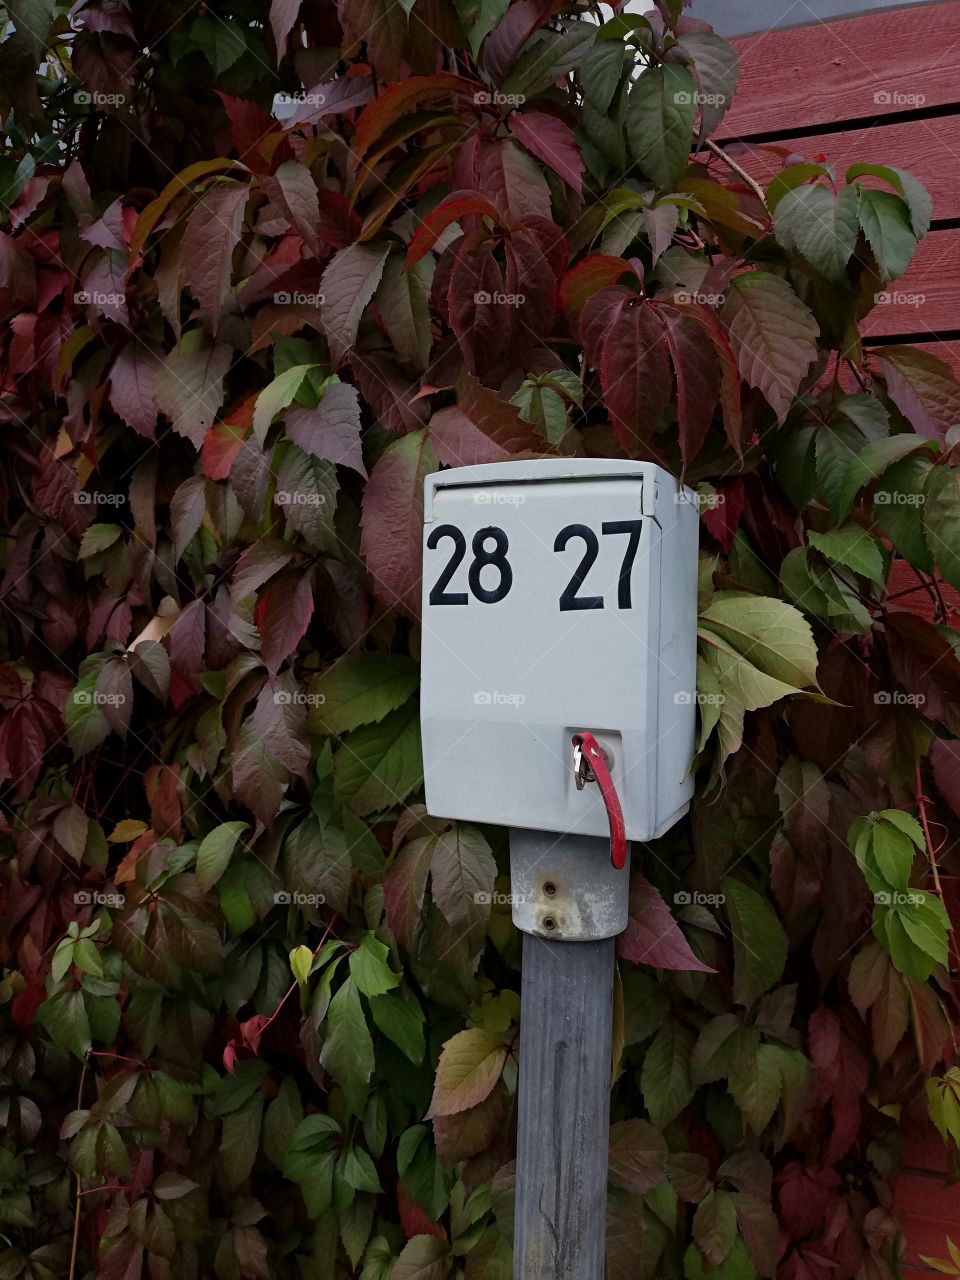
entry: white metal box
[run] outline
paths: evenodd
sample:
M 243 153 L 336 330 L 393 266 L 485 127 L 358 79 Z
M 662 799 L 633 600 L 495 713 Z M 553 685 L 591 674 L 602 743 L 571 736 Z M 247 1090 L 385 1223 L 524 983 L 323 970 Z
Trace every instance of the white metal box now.
M 594 733 L 604 749 L 623 809 L 628 839 L 648 840 L 664 832 L 687 810 L 694 787 L 690 767 L 694 752 L 698 518 L 695 494 L 654 464 L 620 460 L 550 459 L 472 466 L 431 474 L 425 480 L 421 719 L 427 807 L 431 815 L 598 837 L 609 834 L 608 819 L 597 785 L 576 786 L 571 737 L 580 730 Z

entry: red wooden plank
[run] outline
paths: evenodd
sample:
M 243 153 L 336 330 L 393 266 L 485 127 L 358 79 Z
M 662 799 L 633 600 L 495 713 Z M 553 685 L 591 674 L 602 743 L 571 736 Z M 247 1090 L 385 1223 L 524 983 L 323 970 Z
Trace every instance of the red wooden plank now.
M 960 329 L 960 229 L 933 232 L 919 244 L 907 273 L 882 291 L 885 300 L 874 307 L 861 324 L 861 331 L 866 338 L 905 335 L 923 335 L 923 339 L 936 341 L 939 335 Z
M 866 162 L 903 168 L 921 180 L 933 196 L 935 219 L 960 218 L 960 184 L 957 173 L 960 162 L 960 114 L 945 117 L 840 131 L 778 141 L 775 145 L 779 153 L 761 145 L 748 146 L 734 145 L 728 148 L 750 174 L 765 186 L 782 169 L 784 155 L 792 152 L 808 159 L 821 155 L 835 167 L 841 180 L 848 167 L 855 163 Z
M 723 138 L 766 135 L 773 131 L 879 117 L 917 107 L 941 106 L 960 102 L 960 79 L 955 71 L 960 46 L 960 0 L 944 0 L 940 3 L 883 11 L 734 39 L 741 59 L 741 84 L 719 132 Z

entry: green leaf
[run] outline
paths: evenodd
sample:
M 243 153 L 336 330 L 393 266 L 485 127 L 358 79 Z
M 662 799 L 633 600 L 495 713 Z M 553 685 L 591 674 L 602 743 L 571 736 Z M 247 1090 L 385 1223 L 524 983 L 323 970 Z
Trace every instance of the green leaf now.
M 253 431 L 260 444 L 264 444 L 270 426 L 276 414 L 290 405 L 296 397 L 308 373 L 317 366 L 313 362 L 289 367 L 264 388 L 258 396 L 253 417 Z
M 299 985 L 306 986 L 310 975 L 313 963 L 313 954 L 309 947 L 301 945 L 289 951 L 289 962 L 291 970 Z
M 418 705 L 411 703 L 387 715 L 381 723 L 361 727 L 349 734 L 335 756 L 335 786 L 337 794 L 355 814 L 362 816 L 383 811 L 401 803 L 422 780 L 423 772 Z
M 739 57 L 737 51 L 729 41 L 711 32 L 683 34 L 676 44 L 693 61 L 695 73 L 700 90 L 699 103 L 701 121 L 698 142 L 701 143 L 715 131 L 732 104 L 740 73 Z
M 836 194 L 828 187 L 804 185 L 784 195 L 775 208 L 774 223 L 777 239 L 788 251 L 796 251 L 829 280 L 844 281 L 847 277 L 847 264 L 854 251 L 859 233 L 858 210 L 859 200 L 857 187 L 846 187 Z
M 644 1104 L 654 1125 L 661 1130 L 677 1117 L 693 1096 L 694 1088 L 690 1075 L 690 1063 L 694 1042 L 693 1034 L 673 1019 L 662 1026 L 644 1056 L 641 1078 Z
M 629 95 L 625 127 L 626 136 L 633 158 L 661 191 L 674 191 L 688 165 L 697 106 L 697 86 L 690 72 L 684 67 L 668 63 L 644 70 L 636 79 Z
M 455 0 L 455 6 L 475 60 L 485 38 L 501 19 L 509 6 L 509 0 Z
M 873 517 L 876 524 L 901 556 L 915 568 L 928 574 L 933 571 L 933 559 L 928 544 L 930 534 L 925 535 L 925 519 L 928 500 L 925 489 L 933 464 L 927 457 L 908 457 L 888 469 L 874 491 L 873 502 Z
M 787 954 L 787 939 L 779 920 L 766 898 L 739 880 L 727 876 L 722 885 L 733 936 L 734 956 L 734 1001 L 748 1007 L 780 980 L 784 970 Z
M 230 1186 L 235 1189 L 250 1176 L 259 1150 L 264 1098 L 258 1093 L 237 1110 L 223 1118 L 220 1156 L 224 1172 Z
M 917 239 L 912 227 L 908 207 L 902 199 L 892 193 L 860 188 L 859 219 L 861 227 L 873 253 L 882 279 L 893 280 L 903 275 L 909 265 L 916 247 Z
M 586 100 L 600 115 L 606 115 L 620 82 L 623 70 L 625 54 L 624 45 L 619 41 L 598 39 L 597 43 L 589 50 L 583 61 L 579 77 Z
M 247 822 L 231 821 L 220 825 L 204 837 L 197 852 L 197 880 L 205 893 L 216 884 L 226 870 L 240 835 L 248 826 Z
M 444 1045 L 437 1069 L 433 1096 L 428 1117 L 454 1115 L 480 1103 L 490 1094 L 499 1079 L 506 1060 L 506 1050 L 501 1037 L 482 1028 L 469 1028 L 452 1037 Z
M 318 1157 L 334 1150 L 339 1144 L 342 1138 L 340 1127 L 331 1116 L 315 1113 L 303 1119 L 297 1126 L 289 1145 L 283 1167 L 284 1176 L 295 1181 L 303 1181 L 309 1178 Z
M 837 506 L 833 513 L 838 524 L 847 517 L 858 492 L 872 481 L 882 475 L 890 466 L 920 449 L 929 448 L 936 443 L 922 437 L 905 434 L 870 443 L 848 460 L 838 492 Z
M 376 997 L 370 999 L 370 1009 L 375 1025 L 390 1040 L 416 1065 L 422 1063 L 425 1051 L 424 1016 L 416 997 L 404 989 L 399 992 Z
M 80 758 L 102 742 L 110 732 L 110 726 L 100 706 L 94 699 L 98 674 L 94 671 L 83 676 L 67 697 L 64 708 L 64 718 L 70 745 L 76 758 Z
M 665 1178 L 668 1150 L 666 1142 L 656 1127 L 641 1118 L 613 1123 L 610 1130 L 609 1155 L 609 1178 L 614 1185 L 636 1195 L 645 1195 L 656 1187 Z
M 891 185 L 906 202 L 909 208 L 912 228 L 917 240 L 923 239 L 929 230 L 933 211 L 933 201 L 930 194 L 920 181 L 901 169 L 886 166 L 863 163 L 859 163 L 849 167 L 844 179 L 848 184 L 863 176 L 874 176 Z
M 754 1134 L 760 1135 L 769 1123 L 779 1103 L 783 1087 L 781 1052 L 779 1046 L 759 1044 L 755 1047 L 754 1052 L 741 1060 L 738 1071 L 730 1076 L 728 1083 L 729 1090 Z
M 79 559 L 86 559 L 96 555 L 112 546 L 123 532 L 122 526 L 111 524 L 92 524 L 84 532 L 80 544 Z
M 816 686 L 817 650 L 809 625 L 798 610 L 783 601 L 728 592 L 717 592 L 706 609 L 700 614 L 701 630 L 708 630 L 712 638 L 720 637 L 727 642 L 731 653 L 739 656 L 762 673 L 794 689 Z
M 50 997 L 39 1006 L 37 1017 L 55 1043 L 68 1050 L 81 1061 L 85 1060 L 86 1054 L 91 1044 L 91 1029 L 82 991 L 77 990 L 64 990 Z
M 713 1266 L 719 1266 L 729 1254 L 737 1235 L 737 1217 L 732 1198 L 729 1193 L 721 1190 L 713 1190 L 700 1202 L 694 1215 L 692 1227 L 693 1237 L 707 1261 Z
M 489 916 L 497 872 L 497 865 L 486 840 L 477 828 L 464 824 L 457 824 L 437 837 L 431 864 L 431 890 L 434 901 L 446 920 L 453 926 L 467 928 L 485 923 Z
M 375 1167 L 369 1153 L 362 1148 L 351 1144 L 345 1148 L 338 1164 L 338 1171 L 348 1185 L 359 1191 L 375 1194 L 380 1193 L 382 1189 Z
M 819 327 L 813 315 L 785 280 L 770 273 L 754 270 L 737 276 L 731 281 L 722 313 L 741 375 L 748 384 L 759 389 L 782 422 L 786 417 L 805 375 L 816 357 Z
M 923 528 L 927 544 L 945 581 L 960 591 L 960 469 L 953 467 L 934 467 L 927 485 L 923 510 Z
M 417 1235 L 410 1239 L 405 1245 L 390 1274 L 390 1280 L 444 1280 L 448 1273 L 450 1264 L 450 1249 L 447 1242 L 431 1235 Z
M 370 930 L 364 937 L 358 947 L 351 952 L 349 958 L 349 968 L 352 979 L 359 991 L 370 997 L 381 996 L 399 984 L 400 976 L 391 970 L 388 963 L 389 950 Z
M 388 653 L 345 654 L 324 672 L 310 681 L 309 695 L 315 709 L 310 710 L 309 719 L 311 731 L 341 734 L 355 730 L 361 725 L 379 723 L 391 712 L 404 706 L 419 686 L 419 666 L 410 658 Z
M 810 532 L 807 541 L 832 562 L 841 564 L 866 577 L 879 587 L 883 587 L 885 579 L 883 555 L 879 544 L 868 532 L 858 525 L 848 525 L 843 528 L 824 533 Z
M 321 1053 L 321 1062 L 342 1088 L 348 1104 L 355 1115 L 363 1116 L 369 1083 L 375 1065 L 373 1043 L 363 1012 L 358 991 L 352 978 L 347 978 L 332 999 L 327 1017 L 328 1032 Z

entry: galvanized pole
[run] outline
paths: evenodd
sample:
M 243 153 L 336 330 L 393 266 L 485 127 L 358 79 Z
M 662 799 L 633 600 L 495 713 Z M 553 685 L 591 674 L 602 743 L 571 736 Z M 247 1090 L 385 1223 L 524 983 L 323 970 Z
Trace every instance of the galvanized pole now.
M 606 1212 L 615 935 L 625 928 L 627 916 L 627 871 L 611 869 L 609 840 L 513 829 L 510 837 L 514 920 L 524 930 L 513 1280 L 604 1280 Z

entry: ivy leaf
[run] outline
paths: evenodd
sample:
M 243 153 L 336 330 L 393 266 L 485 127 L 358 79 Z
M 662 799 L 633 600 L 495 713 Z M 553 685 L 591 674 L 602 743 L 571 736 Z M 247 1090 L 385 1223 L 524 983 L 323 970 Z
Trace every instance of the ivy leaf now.
M 298 408 L 285 415 L 285 432 L 306 453 L 320 460 L 351 468 L 365 479 L 367 475 L 362 456 L 360 403 L 356 389 L 349 384 L 331 380 L 324 385 L 322 397 L 315 408 Z
M 157 418 L 159 411 L 156 393 L 156 383 L 160 365 L 155 355 L 141 346 L 139 342 L 133 341 L 122 348 L 111 367 L 109 396 L 111 405 L 129 427 L 145 438 L 151 440 L 155 438 Z
M 741 881 L 727 876 L 722 885 L 733 936 L 734 958 L 734 1001 L 748 1007 L 780 980 L 786 963 L 787 939 L 778 917 L 766 899 Z
M 869 483 L 884 473 L 888 467 L 921 449 L 932 447 L 933 442 L 921 437 L 905 434 L 871 442 L 850 457 L 850 450 L 843 449 L 845 466 L 836 491 L 833 513 L 838 522 L 844 520 L 849 513 L 858 492 Z
M 956 589 L 960 590 L 960 471 L 955 467 L 938 467 L 932 471 L 925 495 L 926 499 L 923 508 L 923 527 L 927 544 L 932 552 L 943 579 Z
M 335 757 L 334 772 L 336 793 L 353 812 L 361 817 L 386 810 L 402 802 L 422 780 L 423 771 L 418 704 L 412 701 L 407 705 L 391 713 L 378 723 L 362 726 L 346 737 Z
M 55 1043 L 68 1050 L 81 1061 L 84 1061 L 91 1044 L 91 1031 L 83 994 L 80 990 L 65 990 L 54 994 L 44 1001 L 37 1010 L 37 1017 Z
M 371 575 L 376 595 L 386 606 L 398 608 L 410 618 L 420 617 L 420 597 L 423 509 L 423 479 L 437 467 L 427 432 L 422 430 L 406 435 L 390 444 L 374 467 L 364 493 L 361 523 L 361 550 Z
M 258 1093 L 238 1109 L 223 1117 L 220 1158 L 229 1186 L 235 1189 L 249 1177 L 259 1151 L 264 1101 L 263 1096 Z
M 237 821 L 231 821 L 220 825 L 203 837 L 197 853 L 197 879 L 201 888 L 205 893 L 217 883 L 227 869 L 238 839 L 249 824 Z
M 642 71 L 630 92 L 624 128 L 632 156 L 660 191 L 674 191 L 687 166 L 692 143 L 693 127 L 697 109 L 697 86 L 690 71 L 671 62 Z
M 349 955 L 349 971 L 354 983 L 359 991 L 369 997 L 380 997 L 400 983 L 400 976 L 392 971 L 387 963 L 389 955 L 388 948 L 378 940 L 372 932 L 368 931 L 359 945 Z
M 412 697 L 419 685 L 419 666 L 411 659 L 398 654 L 370 652 L 346 654 L 310 682 L 310 695 L 316 702 L 316 709 L 310 712 L 310 724 L 315 730 L 339 735 L 356 729 L 361 725 L 379 723 L 387 714 L 400 708 Z
M 327 1017 L 327 1033 L 321 1052 L 321 1062 L 342 1088 L 348 1104 L 355 1115 L 363 1116 L 369 1083 L 375 1064 L 373 1043 L 363 1012 L 357 987 L 352 977 L 345 980 L 331 1001 Z
M 155 390 L 158 407 L 165 414 L 174 430 L 188 439 L 198 450 L 202 445 L 205 432 L 215 419 L 224 398 L 224 381 L 233 359 L 232 348 L 225 343 L 214 343 L 202 328 L 194 328 L 184 334 L 178 345 L 164 358 L 156 379 Z
M 572 130 L 561 120 L 544 112 L 534 110 L 510 113 L 507 120 L 508 127 L 521 144 L 533 155 L 560 177 L 572 189 L 578 200 L 582 198 L 582 183 L 583 161 Z
M 275 579 L 258 600 L 255 617 L 261 639 L 263 658 L 271 678 L 275 677 L 284 660 L 295 652 L 306 631 L 313 613 L 314 604 L 311 578 L 307 573 L 286 573 Z
M 524 421 L 513 404 L 496 396 L 467 372 L 457 384 L 457 404 L 433 414 L 429 426 L 430 438 L 440 462 L 449 466 L 462 466 L 506 460 L 512 454 L 527 450 L 539 451 L 540 442 L 530 425 Z
M 701 125 L 698 140 L 700 144 L 715 132 L 732 103 L 740 75 L 739 55 L 730 42 L 711 32 L 691 32 L 683 35 L 677 42 L 677 46 L 691 59 L 700 91 L 700 107 Z
M 361 317 L 376 290 L 381 278 L 390 247 L 355 243 L 337 252 L 325 269 L 320 282 L 323 301 L 320 311 L 321 323 L 329 345 L 332 366 L 335 370 L 355 342 Z
M 472 926 L 484 924 L 488 918 L 497 872 L 497 865 L 489 846 L 479 830 L 466 824 L 457 824 L 437 837 L 431 863 L 431 890 L 434 902 L 451 926 L 468 929 Z
M 754 271 L 736 276 L 730 283 L 722 315 L 727 324 L 729 336 L 743 379 L 759 390 L 783 422 L 807 371 L 816 358 L 819 327 L 812 314 L 786 281 L 768 272 Z
M 424 1016 L 416 997 L 403 989 L 399 992 L 375 997 L 370 1000 L 370 1010 L 375 1024 L 380 1031 L 399 1048 L 410 1061 L 418 1066 L 423 1060 L 425 1052 Z
M 477 1105 L 489 1095 L 499 1079 L 506 1061 L 506 1050 L 501 1037 L 481 1028 L 470 1028 L 455 1035 L 445 1043 L 439 1060 L 428 1118 L 453 1115 Z
M 426 369 L 432 344 L 430 321 L 429 298 L 434 272 L 433 259 L 423 259 L 406 269 L 401 255 L 391 254 L 387 260 L 376 296 L 376 304 L 391 340 L 402 361 L 422 371 Z
M 711 1190 L 698 1205 L 692 1224 L 693 1237 L 707 1261 L 714 1267 L 719 1267 L 729 1254 L 737 1235 L 737 1215 L 731 1194 L 722 1190 Z
M 922 434 L 936 436 L 942 440 L 950 429 L 960 423 L 960 386 L 950 365 L 928 351 L 920 351 L 916 347 L 888 346 L 871 352 L 870 363 L 886 384 L 887 394 L 913 428 Z
M 690 1075 L 690 1061 L 695 1039 L 691 1032 L 672 1019 L 663 1025 L 644 1055 L 641 1080 L 644 1104 L 654 1125 L 661 1131 L 683 1110 L 693 1096 L 694 1088 Z
M 774 224 L 778 241 L 789 251 L 796 251 L 829 280 L 844 281 L 847 276 L 847 264 L 855 249 L 859 231 L 858 211 L 859 199 L 857 187 L 845 187 L 837 194 L 823 185 L 803 185 L 786 194 L 775 207 Z
M 702 972 L 714 972 L 710 967 L 699 960 L 691 949 L 658 890 L 637 872 L 630 879 L 630 906 L 627 930 L 619 937 L 617 947 L 618 953 L 634 963 L 645 964 L 657 969 Z
M 609 1154 L 609 1177 L 613 1184 L 635 1195 L 645 1195 L 661 1183 L 666 1175 L 667 1144 L 657 1128 L 641 1118 L 615 1122 L 610 1129 Z
M 879 587 L 885 585 L 884 560 L 879 544 L 867 531 L 857 525 L 848 525 L 843 528 L 823 533 L 811 531 L 808 535 L 808 542 L 832 562 L 841 564 L 866 577 Z
M 796 690 L 816 686 L 817 650 L 810 627 L 798 610 L 783 601 L 731 592 L 717 592 L 700 616 L 701 632 L 707 627 L 713 636 L 722 638 L 739 657 L 764 674 Z
M 312 363 L 292 365 L 281 372 L 259 393 L 253 417 L 253 432 L 262 447 L 265 442 L 270 426 L 276 415 L 291 404 L 299 392 L 308 373 L 317 366 Z
M 846 171 L 845 180 L 849 185 L 862 176 L 874 176 L 890 184 L 906 202 L 909 208 L 912 228 L 917 240 L 924 238 L 929 231 L 933 210 L 933 199 L 921 182 L 903 170 L 886 166 L 860 163 L 852 166 Z
M 617 438 L 628 453 L 635 453 L 639 442 L 650 440 L 671 397 L 672 387 L 667 355 L 665 326 L 653 308 L 631 295 L 622 304 L 619 314 L 608 328 L 603 342 L 600 372 L 605 400 Z
M 389 928 L 401 945 L 411 949 L 423 902 L 436 836 L 426 836 L 410 841 L 401 848 L 386 873 L 384 884 L 384 903 Z
M 390 1273 L 390 1280 L 443 1280 L 448 1274 L 450 1262 L 450 1247 L 446 1240 L 432 1235 L 415 1235 L 406 1243 Z
M 182 243 L 182 267 L 184 279 L 215 335 L 219 330 L 221 310 L 231 286 L 233 253 L 240 240 L 245 206 L 249 192 L 247 184 L 230 181 L 212 187 L 200 198 L 190 215 Z M 221 20 L 217 20 L 217 28 L 224 25 Z
M 882 279 L 886 281 L 898 278 L 906 272 L 916 248 L 917 239 L 911 224 L 908 209 L 903 199 L 891 193 L 861 187 L 859 206 L 860 225 L 874 255 Z
M 292 526 L 300 532 L 310 547 L 331 552 L 336 549 L 335 517 L 338 495 L 336 472 L 332 463 L 317 460 L 292 445 L 287 448 L 278 472 L 275 500 Z

